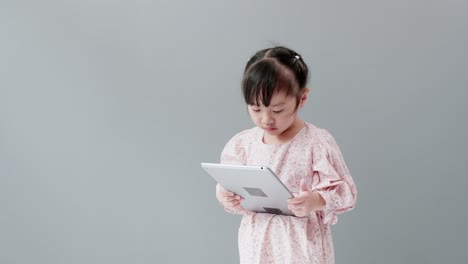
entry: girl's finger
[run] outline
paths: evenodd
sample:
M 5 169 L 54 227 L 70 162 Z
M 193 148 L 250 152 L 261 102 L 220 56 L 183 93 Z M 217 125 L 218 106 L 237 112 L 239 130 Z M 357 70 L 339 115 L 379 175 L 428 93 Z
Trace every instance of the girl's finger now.
M 239 201 L 235 201 L 233 202 L 228 202 L 227 204 L 232 207 L 239 205 L 241 203 Z
M 291 204 L 287 206 L 289 207 L 287 208 L 291 208 L 289 209 L 292 210 L 298 211 L 302 209 L 302 206 L 300 206 Z
M 288 204 L 299 204 L 305 201 L 305 198 L 303 197 L 294 197 L 296 198 L 288 199 Z
M 235 194 L 231 192 L 227 191 L 225 192 L 223 192 L 222 195 L 226 197 L 230 197 L 235 196 Z
M 239 201 L 242 199 L 238 196 L 233 196 L 231 197 L 226 197 L 225 200 L 228 201 Z

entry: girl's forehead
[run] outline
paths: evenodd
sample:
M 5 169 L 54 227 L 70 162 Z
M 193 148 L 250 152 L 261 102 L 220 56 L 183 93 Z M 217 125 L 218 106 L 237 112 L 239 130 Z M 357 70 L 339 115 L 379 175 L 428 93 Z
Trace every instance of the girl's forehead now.
M 281 93 L 276 93 L 272 95 L 271 104 L 277 103 L 280 102 L 284 102 L 290 100 L 294 100 L 294 97 L 290 96 L 287 96 L 285 92 L 279 92 Z
M 292 96 L 288 96 L 285 92 L 280 92 L 278 93 L 274 93 L 270 101 L 270 106 L 282 105 L 290 103 L 295 103 L 296 98 Z M 254 100 L 253 105 L 263 105 L 263 101 L 261 97 L 257 99 L 259 100 Z

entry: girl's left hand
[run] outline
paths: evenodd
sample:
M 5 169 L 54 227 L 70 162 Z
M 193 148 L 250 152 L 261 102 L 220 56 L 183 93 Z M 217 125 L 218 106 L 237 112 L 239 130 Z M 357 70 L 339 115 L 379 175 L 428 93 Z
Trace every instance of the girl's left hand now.
M 313 192 L 309 191 L 307 187 L 304 179 L 301 179 L 300 186 L 300 190 L 299 195 L 295 197 L 288 200 L 288 209 L 292 211 L 297 217 L 304 217 L 310 214 L 312 211 L 321 210 L 325 204 L 325 202 L 321 195 L 317 192 Z

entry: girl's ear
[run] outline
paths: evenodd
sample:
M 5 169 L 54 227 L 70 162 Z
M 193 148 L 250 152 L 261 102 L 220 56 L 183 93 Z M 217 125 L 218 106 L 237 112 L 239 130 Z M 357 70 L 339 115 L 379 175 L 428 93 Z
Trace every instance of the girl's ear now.
M 300 103 L 299 106 L 302 107 L 305 103 L 306 102 L 308 97 L 308 93 L 310 92 L 310 88 L 306 87 L 305 87 L 303 91 L 300 99 Z

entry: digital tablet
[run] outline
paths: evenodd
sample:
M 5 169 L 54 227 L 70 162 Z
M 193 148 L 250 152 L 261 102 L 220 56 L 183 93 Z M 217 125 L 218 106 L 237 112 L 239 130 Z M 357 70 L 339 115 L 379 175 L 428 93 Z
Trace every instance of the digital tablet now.
M 288 208 L 288 199 L 295 197 L 275 174 L 268 167 L 260 166 L 233 165 L 210 163 L 201 163 L 202 168 L 222 186 L 229 191 L 233 192 L 245 199 L 240 203 L 244 209 L 255 212 L 288 215 L 294 215 Z

